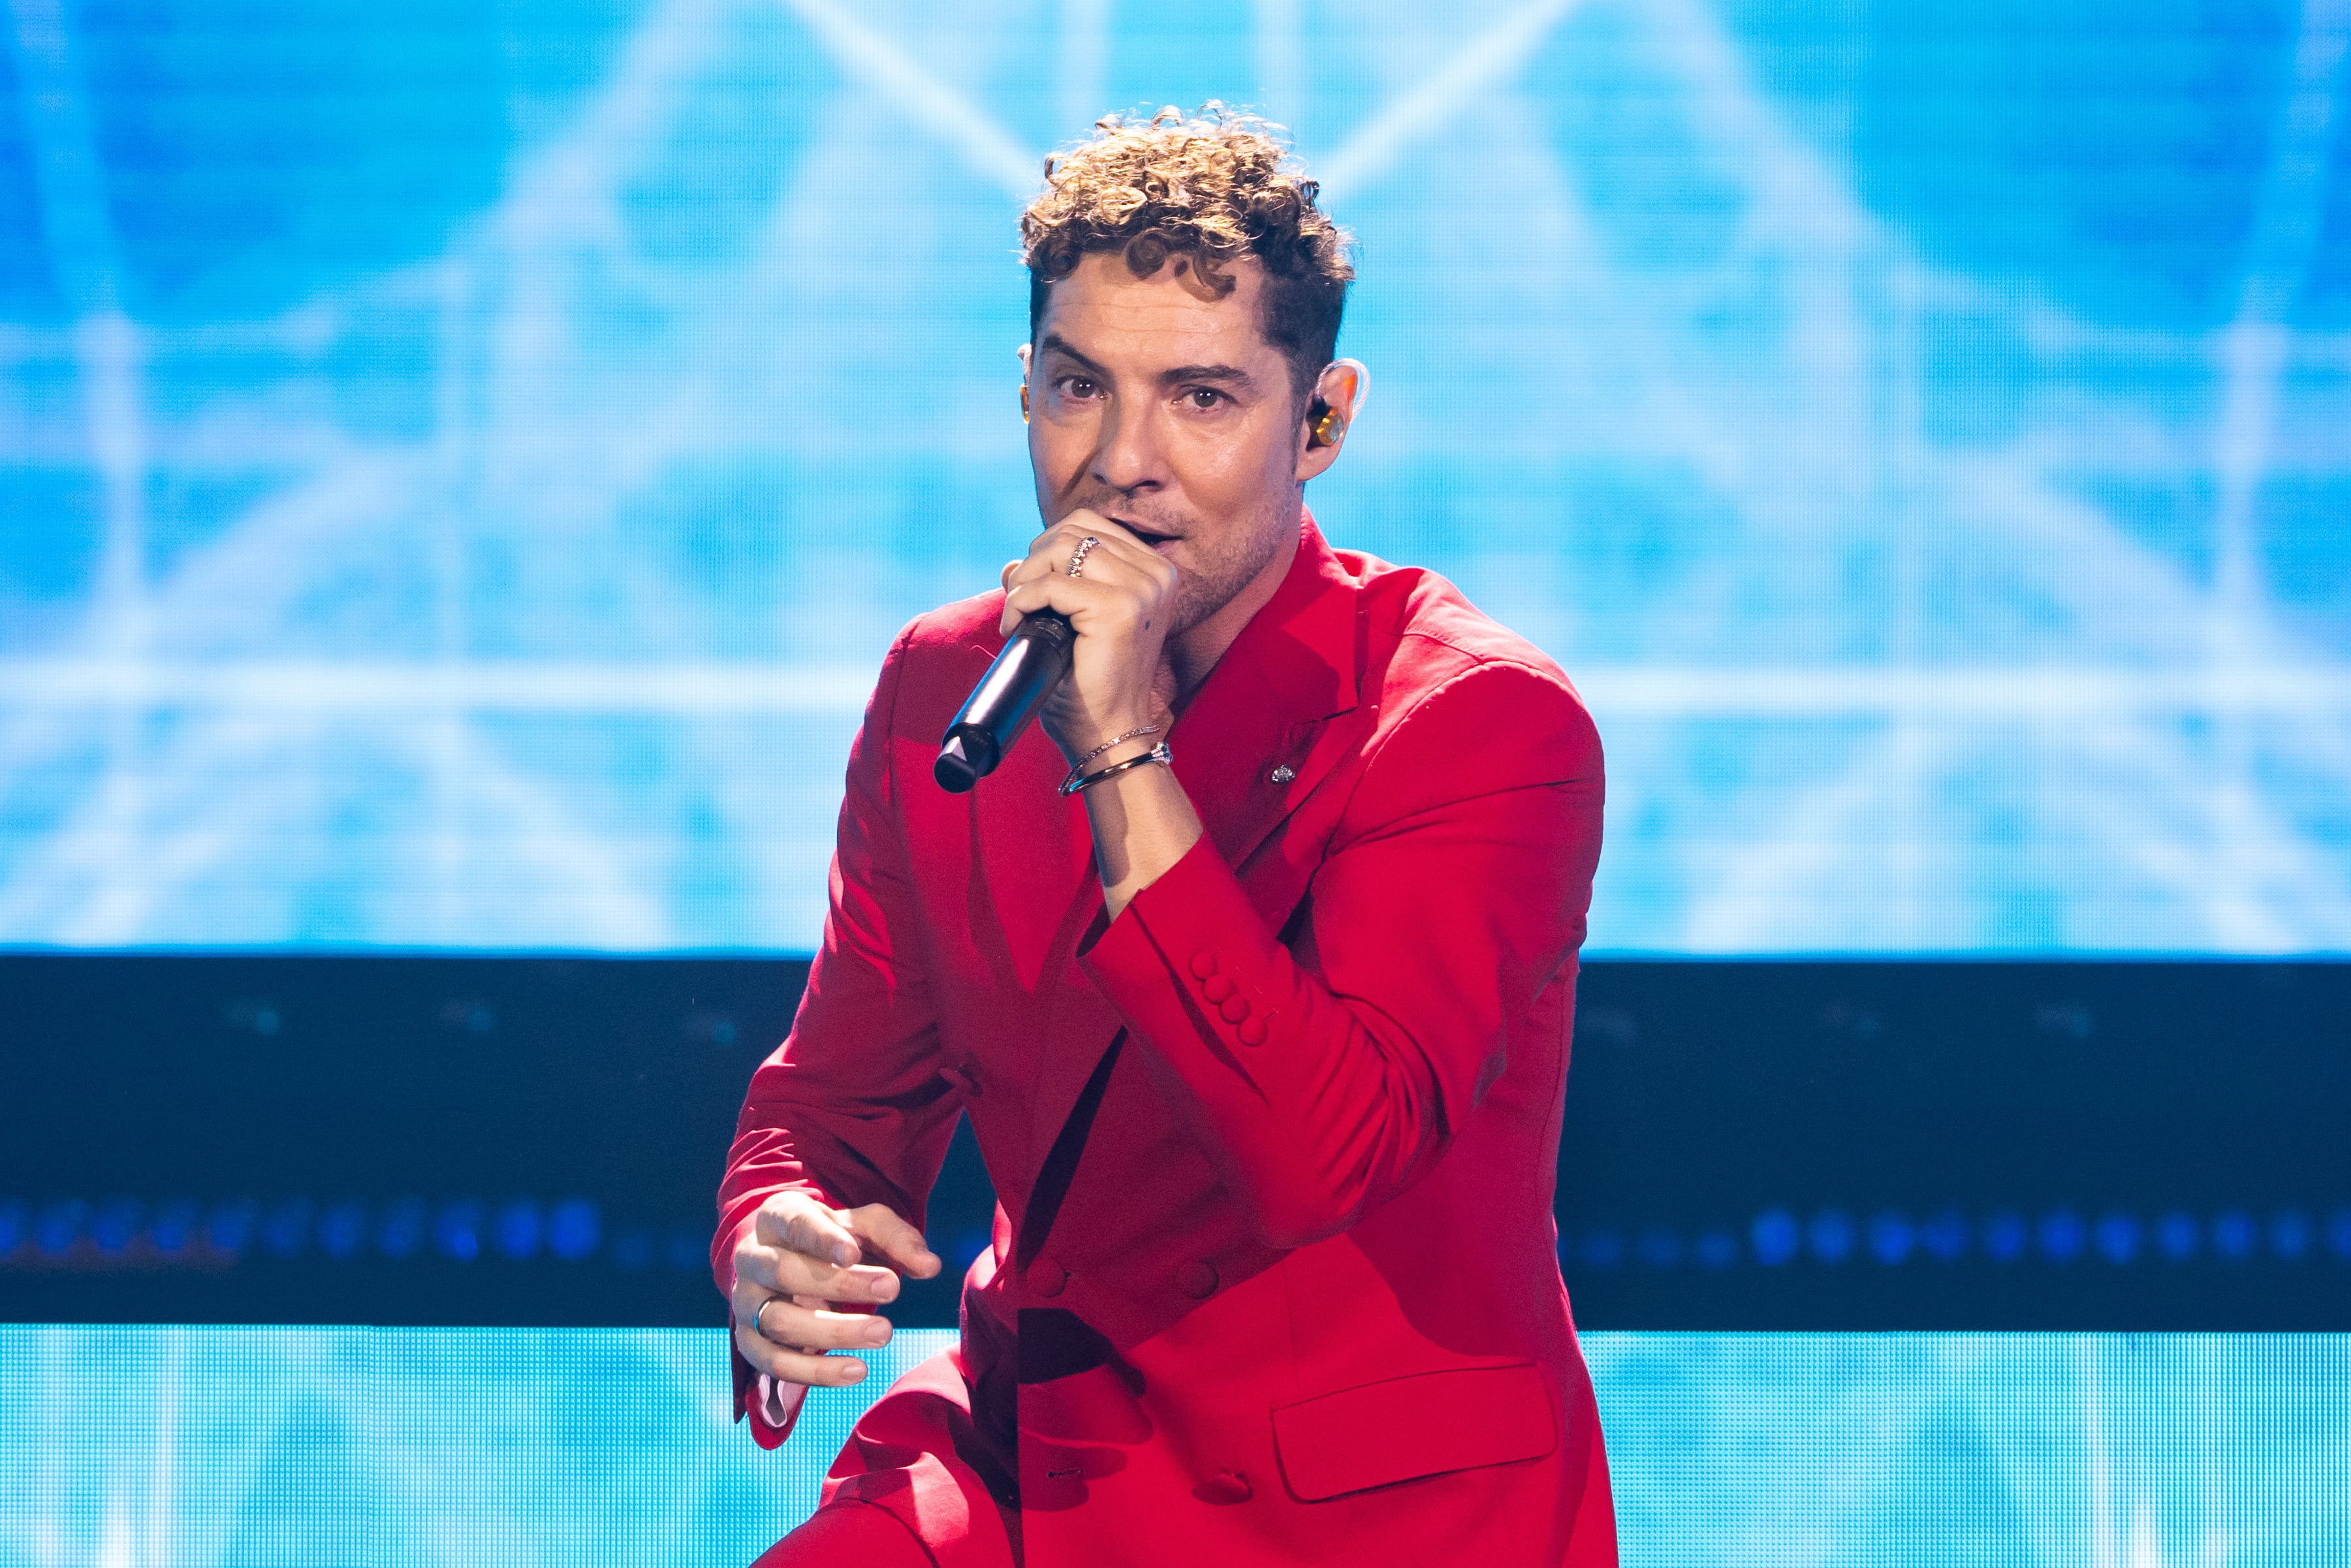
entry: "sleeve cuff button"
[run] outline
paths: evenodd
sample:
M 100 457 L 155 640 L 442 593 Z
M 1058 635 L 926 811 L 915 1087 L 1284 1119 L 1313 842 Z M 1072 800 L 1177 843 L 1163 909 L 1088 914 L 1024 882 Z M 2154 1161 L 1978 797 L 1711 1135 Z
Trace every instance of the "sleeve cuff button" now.
M 1195 953 L 1190 961 L 1190 969 L 1195 977 L 1205 979 L 1216 973 L 1218 964 L 1214 954 L 1205 949 Z

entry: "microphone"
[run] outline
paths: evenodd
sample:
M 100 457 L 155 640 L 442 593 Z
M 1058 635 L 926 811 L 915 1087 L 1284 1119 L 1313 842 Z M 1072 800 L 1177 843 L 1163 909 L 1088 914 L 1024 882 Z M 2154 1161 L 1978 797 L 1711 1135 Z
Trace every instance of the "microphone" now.
M 1059 612 L 1042 609 L 1023 618 L 953 720 L 944 737 L 935 768 L 935 779 L 948 792 L 966 793 L 996 767 L 1034 717 L 1042 702 L 1070 670 L 1075 633 L 1071 622 Z

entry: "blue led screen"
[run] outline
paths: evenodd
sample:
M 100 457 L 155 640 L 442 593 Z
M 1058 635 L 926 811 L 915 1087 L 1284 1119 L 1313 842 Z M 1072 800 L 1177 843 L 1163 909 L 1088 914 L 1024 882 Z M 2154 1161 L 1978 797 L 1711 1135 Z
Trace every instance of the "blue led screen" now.
M 847 739 L 888 638 L 914 613 L 983 588 L 1036 528 L 1013 387 L 1026 306 L 1012 225 L 1045 152 L 1110 107 L 1227 99 L 1287 122 L 1362 250 L 1345 348 L 1374 369 L 1369 411 L 1311 502 L 1337 541 L 1443 570 L 1579 678 L 1610 745 L 1609 834 L 1591 933 L 1604 952 L 2351 952 L 2351 12 L 2338 0 L 1907 0 L 1829 8 L 1734 0 L 921 5 L 836 0 L 429 1 L 10 0 L 0 46 L 0 943 L 78 946 L 326 945 L 607 949 L 812 948 Z
M 172 1563 L 184 1568 L 411 1568 L 412 1564 L 746 1563 L 813 1508 L 818 1482 L 864 1403 L 898 1372 L 952 1339 L 948 1331 L 910 1331 L 880 1355 L 862 1390 L 817 1392 L 793 1438 L 767 1454 L 729 1422 L 721 1332 L 110 1328 L 0 1326 L 0 1565 Z M 1591 1334 L 1585 1340 L 1611 1454 L 1612 1485 L 1625 1562 L 1696 1568 L 1859 1568 L 1891 1563 L 1991 1564 L 2001 1568 L 2241 1568 L 2351 1559 L 2351 1344 L 2340 1336 Z

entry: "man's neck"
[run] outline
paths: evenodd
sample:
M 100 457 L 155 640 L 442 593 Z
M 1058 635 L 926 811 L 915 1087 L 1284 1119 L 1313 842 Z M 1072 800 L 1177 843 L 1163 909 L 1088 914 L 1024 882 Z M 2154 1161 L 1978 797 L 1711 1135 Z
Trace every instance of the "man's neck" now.
M 1158 684 L 1172 711 L 1179 711 L 1205 681 L 1251 619 L 1276 594 L 1293 563 L 1300 543 L 1300 531 L 1294 527 L 1287 529 L 1273 557 L 1237 594 L 1197 624 L 1166 643 Z

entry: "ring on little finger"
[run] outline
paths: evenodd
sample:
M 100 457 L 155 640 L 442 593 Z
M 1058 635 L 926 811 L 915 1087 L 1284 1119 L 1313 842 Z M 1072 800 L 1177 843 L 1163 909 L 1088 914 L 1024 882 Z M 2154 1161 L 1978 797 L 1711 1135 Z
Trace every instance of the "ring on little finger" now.
M 1099 544 L 1099 538 L 1092 536 L 1083 538 L 1071 556 L 1066 569 L 1066 575 L 1072 579 L 1081 577 L 1084 564 L 1092 552 Z

